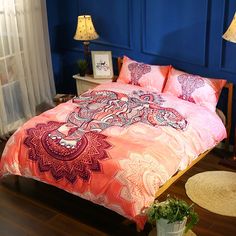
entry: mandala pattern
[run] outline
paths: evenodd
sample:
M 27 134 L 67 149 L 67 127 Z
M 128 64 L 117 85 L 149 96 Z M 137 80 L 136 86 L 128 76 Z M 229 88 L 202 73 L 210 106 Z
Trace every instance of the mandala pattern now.
M 179 98 L 190 102 L 195 103 L 194 99 L 191 96 L 194 91 L 199 88 L 204 86 L 204 80 L 199 76 L 191 75 L 187 74 L 183 74 L 179 76 L 178 77 L 178 81 L 181 85 L 182 89 L 182 95 L 179 96 Z
M 27 137 L 24 141 L 24 143 L 29 149 L 29 159 L 37 162 L 40 172 L 45 172 L 50 171 L 53 177 L 57 180 L 65 178 L 71 183 L 74 183 L 78 177 L 87 182 L 90 178 L 91 170 L 96 172 L 101 171 L 101 165 L 99 161 L 108 158 L 108 156 L 105 150 L 111 146 L 105 140 L 107 136 L 93 132 L 87 132 L 81 138 L 78 134 L 76 138 L 74 134 L 73 138 L 76 140 L 76 144 L 73 146 L 70 145 L 70 132 L 68 132 L 68 136 L 58 130 L 65 125 L 64 123 L 54 122 L 50 122 L 46 124 L 38 124 L 35 128 L 27 129 Z
M 73 112 L 69 113 L 66 122 L 50 122 L 46 124 L 39 124 L 35 127 L 27 130 L 27 136 L 24 143 L 29 149 L 29 158 L 38 163 L 38 167 L 41 172 L 51 172 L 52 176 L 57 180 L 65 178 L 70 182 L 74 183 L 78 177 L 84 181 L 89 181 L 92 171 L 98 172 L 102 170 L 102 161 L 108 157 L 106 150 L 112 146 L 106 140 L 107 137 L 100 132 L 112 126 L 127 127 L 137 122 L 141 122 L 153 126 L 169 126 L 183 131 L 187 125 L 187 121 L 175 110 L 171 108 L 166 108 L 161 106 L 164 102 L 163 98 L 159 95 L 155 94 L 139 93 L 134 93 L 129 96 L 125 94 L 108 91 L 93 91 L 84 94 L 72 101 L 77 105 Z
M 151 72 L 151 66 L 146 64 L 134 62 L 128 65 L 128 68 L 131 74 L 131 80 L 130 84 L 135 85 L 139 85 L 139 81 L 144 74 Z
M 120 194 L 121 198 L 134 203 L 135 212 L 139 212 L 138 206 L 144 206 L 148 203 L 144 201 L 149 201 L 148 196 L 152 199 L 159 186 L 167 180 L 168 180 L 168 173 L 164 167 L 164 166 L 160 164 L 157 160 L 149 155 L 141 155 L 137 153 L 131 153 L 129 159 L 124 159 L 119 161 L 122 170 L 116 174 L 116 179 L 124 185 Z
M 142 91 L 144 90 L 140 90 L 136 91 L 132 91 L 134 92 L 130 95 L 132 96 L 136 96 L 140 99 L 148 102 L 153 102 L 159 105 L 159 106 L 163 105 L 163 104 L 165 101 L 159 93 L 151 92 L 153 93 L 147 92 Z

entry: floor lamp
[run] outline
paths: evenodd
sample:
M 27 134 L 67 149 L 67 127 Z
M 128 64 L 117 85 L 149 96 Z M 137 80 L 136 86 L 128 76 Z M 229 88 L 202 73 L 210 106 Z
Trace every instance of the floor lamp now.
M 89 48 L 90 41 L 93 40 L 97 39 L 99 37 L 94 27 L 91 16 L 89 15 L 80 15 L 82 16 L 78 16 L 77 28 L 74 37 L 75 40 L 83 41 L 84 49 L 84 57 L 90 67 L 91 62 L 90 64 L 89 55 L 90 55 Z
M 236 43 L 236 12 L 235 14 L 232 21 L 227 30 L 223 35 L 222 37 L 226 40 L 233 43 Z M 234 151 L 233 158 L 231 159 L 225 159 L 220 162 L 222 164 L 224 164 L 232 168 L 236 169 L 236 127 L 235 129 L 235 138 Z

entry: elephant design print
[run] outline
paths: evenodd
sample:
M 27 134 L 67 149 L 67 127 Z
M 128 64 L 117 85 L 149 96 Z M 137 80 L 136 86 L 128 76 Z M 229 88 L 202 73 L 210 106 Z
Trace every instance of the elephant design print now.
M 178 76 L 178 81 L 181 85 L 182 90 L 182 94 L 178 97 L 180 98 L 187 101 L 194 103 L 195 103 L 193 96 L 192 98 L 192 93 L 197 89 L 204 86 L 204 80 L 199 76 L 192 75 L 188 74 L 183 74 Z
M 34 127 L 27 130 L 27 136 L 24 141 L 29 150 L 29 159 L 38 163 L 38 169 L 42 172 L 50 172 L 56 181 L 65 178 L 72 184 L 79 178 L 85 181 L 89 181 L 92 172 L 101 172 L 103 160 L 110 158 L 106 150 L 113 147 L 107 140 L 107 136 L 101 133 L 106 129 L 112 126 L 127 127 L 137 122 L 141 122 L 153 126 L 169 126 L 178 130 L 185 130 L 187 126 L 187 120 L 178 113 L 175 109 L 162 106 L 165 101 L 160 94 L 151 93 L 135 92 L 129 95 L 124 94 L 107 90 L 98 91 L 94 90 L 83 94 L 79 97 L 73 99 L 73 103 L 77 105 L 72 112 L 70 112 L 65 122 L 61 122 L 51 121 L 45 124 L 38 124 Z
M 131 74 L 131 80 L 129 84 L 135 85 L 139 85 L 139 81 L 142 77 L 143 75 L 148 73 L 151 72 L 151 66 L 146 64 L 134 62 L 130 64 L 129 63 L 128 68 Z

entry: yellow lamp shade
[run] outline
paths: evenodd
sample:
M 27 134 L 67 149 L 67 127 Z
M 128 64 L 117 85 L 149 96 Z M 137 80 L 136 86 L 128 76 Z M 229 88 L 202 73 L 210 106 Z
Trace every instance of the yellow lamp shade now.
M 227 30 L 222 37 L 226 40 L 231 42 L 236 43 L 236 12 L 231 23 Z
M 89 15 L 81 15 L 83 16 L 78 16 L 78 20 L 76 32 L 74 38 L 75 40 L 88 41 L 97 39 L 99 37 L 94 27 L 91 16 Z

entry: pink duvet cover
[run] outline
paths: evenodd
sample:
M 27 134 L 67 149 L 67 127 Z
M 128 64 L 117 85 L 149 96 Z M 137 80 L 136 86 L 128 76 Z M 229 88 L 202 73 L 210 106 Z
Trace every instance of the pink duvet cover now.
M 168 94 L 160 94 L 135 86 L 116 83 L 108 83 L 99 86 L 83 95 L 31 119 L 15 132 L 9 140 L 3 153 L 0 165 L 0 175 L 14 174 L 31 178 L 56 186 L 78 196 L 104 206 L 136 222 L 142 229 L 146 218 L 142 214 L 142 209 L 147 206 L 154 200 L 155 193 L 178 169 L 184 169 L 195 157 L 214 146 L 227 136 L 224 126 L 216 113 L 198 105 L 182 100 Z

